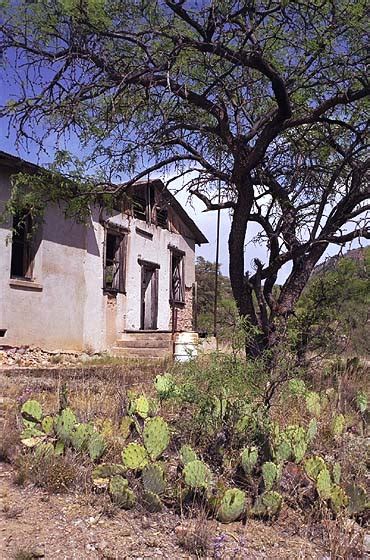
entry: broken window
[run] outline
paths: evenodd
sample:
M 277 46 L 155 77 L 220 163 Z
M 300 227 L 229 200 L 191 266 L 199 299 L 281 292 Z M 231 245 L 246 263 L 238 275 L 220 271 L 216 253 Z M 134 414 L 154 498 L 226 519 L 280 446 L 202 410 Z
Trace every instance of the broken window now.
M 12 250 L 11 255 L 11 277 L 32 280 L 33 263 L 34 255 L 32 241 L 33 225 L 30 213 L 25 216 L 17 214 L 13 218 Z
M 185 254 L 181 251 L 171 249 L 171 264 L 170 299 L 171 303 L 185 303 L 185 293 L 184 270 L 184 258 Z
M 132 186 L 131 193 L 133 214 L 135 218 L 157 225 L 164 229 L 168 229 L 168 203 L 161 200 L 161 194 L 154 183 L 148 183 L 146 184 L 140 184 Z
M 106 232 L 104 263 L 104 290 L 125 293 L 125 279 L 126 257 L 126 244 L 127 236 L 120 232 L 108 230 Z

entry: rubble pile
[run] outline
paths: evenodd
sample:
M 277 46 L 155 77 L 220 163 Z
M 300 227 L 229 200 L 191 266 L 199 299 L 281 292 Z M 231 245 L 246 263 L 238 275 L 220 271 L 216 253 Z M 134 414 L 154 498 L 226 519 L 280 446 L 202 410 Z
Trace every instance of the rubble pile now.
M 0 367 L 62 367 L 74 365 L 77 363 L 86 361 L 92 358 L 84 353 L 48 352 L 39 348 L 33 348 L 26 346 L 15 347 L 7 346 L 0 346 Z

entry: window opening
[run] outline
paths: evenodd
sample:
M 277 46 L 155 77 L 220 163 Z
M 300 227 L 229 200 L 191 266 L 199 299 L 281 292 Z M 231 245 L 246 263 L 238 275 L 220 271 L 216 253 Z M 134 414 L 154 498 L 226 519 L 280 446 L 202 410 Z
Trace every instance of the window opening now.
M 107 231 L 106 235 L 105 252 L 104 275 L 104 289 L 111 291 L 125 293 L 125 275 L 126 253 L 126 236 L 115 232 Z
M 184 256 L 185 255 L 171 251 L 171 281 L 170 298 L 172 303 L 184 303 L 185 301 L 184 271 Z
M 13 217 L 12 249 L 11 258 L 11 277 L 14 278 L 32 279 L 33 260 L 32 239 L 32 231 L 33 227 L 31 215 L 23 216 L 18 214 Z

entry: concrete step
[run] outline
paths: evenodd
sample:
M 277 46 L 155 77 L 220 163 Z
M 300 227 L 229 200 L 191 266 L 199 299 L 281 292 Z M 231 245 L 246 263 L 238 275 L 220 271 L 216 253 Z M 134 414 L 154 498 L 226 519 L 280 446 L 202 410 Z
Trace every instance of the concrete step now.
M 170 332 L 145 331 L 136 331 L 134 332 L 125 332 L 120 335 L 120 340 L 123 341 L 171 341 L 172 335 Z
M 115 356 L 133 358 L 162 358 L 169 357 L 172 353 L 170 349 L 166 348 L 125 348 L 118 346 L 116 346 L 111 349 L 111 354 Z
M 171 340 L 164 339 L 144 338 L 142 339 L 134 338 L 131 339 L 119 340 L 116 341 L 116 346 L 122 348 L 160 348 L 169 349 L 171 345 Z

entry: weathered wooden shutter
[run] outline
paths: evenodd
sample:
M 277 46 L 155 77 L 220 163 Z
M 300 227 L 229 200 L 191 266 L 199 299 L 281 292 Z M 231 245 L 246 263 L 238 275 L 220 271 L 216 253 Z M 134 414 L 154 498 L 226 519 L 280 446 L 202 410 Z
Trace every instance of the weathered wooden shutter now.
M 126 292 L 126 284 L 127 250 L 127 242 L 128 236 L 124 235 L 121 239 L 119 249 L 119 290 L 122 294 Z

